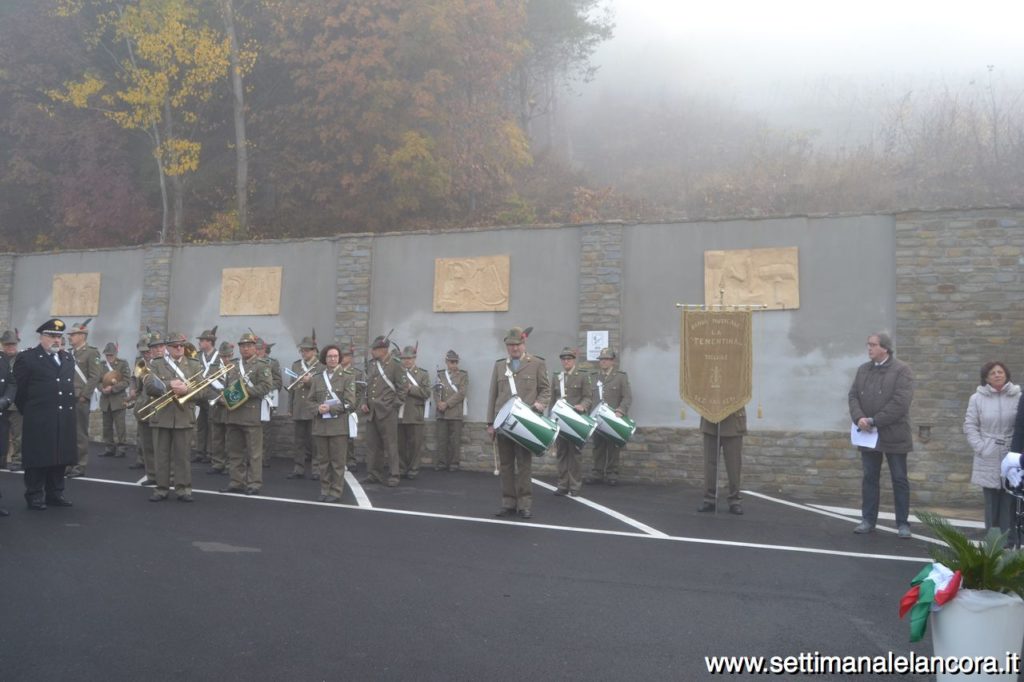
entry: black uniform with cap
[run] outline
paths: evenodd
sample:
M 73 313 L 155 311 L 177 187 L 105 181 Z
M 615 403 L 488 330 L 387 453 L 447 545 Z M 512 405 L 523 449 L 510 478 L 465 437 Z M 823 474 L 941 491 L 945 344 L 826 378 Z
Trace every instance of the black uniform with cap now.
M 15 401 L 23 418 L 22 458 L 24 467 L 25 496 L 30 510 L 45 510 L 48 506 L 71 506 L 63 497 L 65 468 L 75 464 L 78 459 L 75 409 L 74 362 L 68 351 L 59 350 L 60 340 L 67 328 L 63 320 L 54 317 L 39 327 L 40 344 L 19 354 L 14 369 L 16 388 Z

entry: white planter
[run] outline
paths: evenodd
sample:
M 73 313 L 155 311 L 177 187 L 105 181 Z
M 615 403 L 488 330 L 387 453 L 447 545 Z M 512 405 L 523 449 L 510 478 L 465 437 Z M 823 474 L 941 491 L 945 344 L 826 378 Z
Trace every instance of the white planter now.
M 1024 600 L 1015 595 L 1008 595 L 985 590 L 960 590 L 955 597 L 940 610 L 931 614 L 929 628 L 932 634 L 934 655 L 942 657 L 957 657 L 994 656 L 1001 666 L 1006 665 L 1006 652 L 1020 653 L 1024 639 Z M 959 680 L 972 678 L 1017 680 L 1016 673 L 1003 676 L 978 674 L 974 675 L 954 675 L 946 673 L 937 675 L 936 680 Z

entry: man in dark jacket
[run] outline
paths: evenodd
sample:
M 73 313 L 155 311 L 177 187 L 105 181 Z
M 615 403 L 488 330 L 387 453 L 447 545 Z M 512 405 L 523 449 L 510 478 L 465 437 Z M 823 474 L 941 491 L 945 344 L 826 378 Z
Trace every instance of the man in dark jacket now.
M 874 448 L 860 447 L 863 471 L 862 490 L 862 521 L 853 532 L 861 534 L 873 531 L 877 521 L 879 502 L 879 481 L 883 454 L 888 462 L 894 495 L 896 521 L 899 538 L 911 538 L 909 523 L 909 503 L 910 493 L 907 472 L 907 456 L 913 446 L 909 414 L 913 396 L 913 378 L 910 368 L 904 363 L 894 358 L 892 340 L 888 334 L 882 332 L 869 336 L 867 343 L 869 361 L 859 367 L 848 397 L 851 420 L 860 432 L 877 431 L 878 438 Z
M 47 321 L 36 330 L 40 337 L 40 345 L 19 353 L 13 369 L 17 388 L 15 399 L 17 407 L 23 418 L 22 449 L 26 501 L 30 510 L 43 511 L 49 506 L 67 507 L 72 505 L 63 497 L 65 468 L 78 464 L 75 406 L 75 362 L 70 353 L 60 350 L 61 339 L 67 328 L 62 320 L 54 318 Z
M 6 458 L 9 442 L 9 424 L 8 411 L 12 407 L 16 394 L 16 386 L 10 363 L 6 355 L 0 352 L 0 462 Z M 6 509 L 0 508 L 0 517 L 4 517 L 9 515 Z

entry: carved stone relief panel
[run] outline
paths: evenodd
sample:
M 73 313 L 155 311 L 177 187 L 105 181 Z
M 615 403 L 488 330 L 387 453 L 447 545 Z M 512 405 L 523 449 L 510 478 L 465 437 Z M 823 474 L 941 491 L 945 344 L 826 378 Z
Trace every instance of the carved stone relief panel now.
M 705 304 L 709 306 L 723 304 L 727 306 L 763 305 L 770 309 L 799 309 L 799 256 L 797 247 L 772 248 L 705 252 Z
M 282 269 L 279 265 L 269 267 L 223 268 L 222 273 L 220 304 L 220 316 L 242 315 L 277 315 L 280 311 L 280 297 L 282 278 Z
M 509 307 L 510 277 L 510 255 L 469 258 L 435 258 L 435 272 L 433 306 L 434 312 L 468 312 L 507 311 Z
M 58 316 L 97 316 L 99 312 L 101 273 L 62 273 L 53 275 L 51 315 Z

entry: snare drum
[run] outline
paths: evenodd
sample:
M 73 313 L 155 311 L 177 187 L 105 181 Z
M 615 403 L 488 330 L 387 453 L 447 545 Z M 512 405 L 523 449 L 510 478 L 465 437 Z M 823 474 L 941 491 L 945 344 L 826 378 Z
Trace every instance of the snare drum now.
M 559 432 L 558 424 L 535 412 L 518 397 L 514 397 L 507 401 L 498 413 L 493 425 L 496 432 L 524 447 L 537 457 L 543 455 L 552 444 Z
M 616 415 L 614 410 L 605 403 L 601 401 L 591 412 L 590 416 L 597 421 L 597 431 L 614 441 L 620 445 L 625 445 L 635 432 L 636 428 L 636 422 L 628 417 Z
M 598 426 L 597 421 L 589 416 L 578 412 L 564 399 L 558 399 L 551 409 L 551 417 L 559 426 L 559 433 L 580 447 L 584 445 Z

